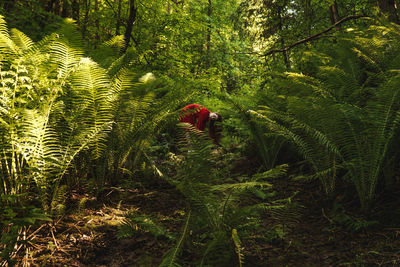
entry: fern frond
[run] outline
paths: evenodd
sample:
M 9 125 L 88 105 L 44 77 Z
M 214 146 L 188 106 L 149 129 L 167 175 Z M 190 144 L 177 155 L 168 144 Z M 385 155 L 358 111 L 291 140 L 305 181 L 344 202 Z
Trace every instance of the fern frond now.
M 50 206 L 51 208 L 51 210 L 50 210 L 53 215 L 55 215 L 59 216 L 64 214 L 66 206 L 65 203 L 67 198 L 66 198 L 68 191 L 68 189 L 66 185 L 65 185 L 57 187 L 55 190 L 54 190 Z
M 11 56 L 15 56 L 20 54 L 20 52 L 16 44 L 12 40 L 8 30 L 7 24 L 2 15 L 0 15 L 0 54 L 8 55 Z
M 81 51 L 83 45 L 81 32 L 78 30 L 76 22 L 73 19 L 69 18 L 65 18 L 62 23 L 60 28 L 57 31 L 57 33 L 62 41 L 62 42 L 66 44 L 74 50 L 79 51 Z
M 125 53 L 115 60 L 112 63 L 107 69 L 107 73 L 112 77 L 121 70 L 129 68 L 133 63 L 132 63 L 135 58 L 136 58 L 137 54 L 133 51 L 130 49 L 128 49 L 126 53 Z
M 125 238 L 133 236 L 139 232 L 148 232 L 152 235 L 157 238 L 163 236 L 172 240 L 172 236 L 167 232 L 165 228 L 158 223 L 152 218 L 148 216 L 144 215 L 137 215 L 133 213 L 128 213 L 127 217 L 126 217 L 118 228 L 118 238 Z
M 107 131 L 97 131 L 103 127 L 103 125 L 110 123 L 112 120 L 112 96 L 111 98 L 112 91 L 110 82 L 104 70 L 95 63 L 89 59 L 86 58 L 82 59 L 77 69 L 72 78 L 72 82 L 75 92 L 74 103 L 75 107 L 79 108 L 79 114 L 81 122 L 88 128 L 98 132 L 98 135 L 95 142 L 91 144 L 94 157 L 99 159 L 106 146 Z
M 22 51 L 26 51 L 32 48 L 34 44 L 32 40 L 26 35 L 22 32 L 16 29 L 11 29 L 11 39 Z
M 239 100 L 237 100 L 226 94 L 224 95 L 219 95 L 220 98 L 226 101 L 232 105 L 234 109 L 238 112 L 240 116 L 242 121 L 246 124 L 248 129 L 250 130 L 251 136 L 254 140 L 262 159 L 265 166 L 269 169 L 274 168 L 275 162 L 273 155 L 271 155 L 270 145 L 265 137 L 265 132 L 262 127 L 253 120 L 247 108 L 242 105 Z
M 189 227 L 189 223 L 191 218 L 191 212 L 190 210 L 187 216 L 186 221 L 177 244 L 172 248 L 164 255 L 163 260 L 160 265 L 160 267 L 178 267 L 182 266 L 176 261 L 179 259 L 177 259 L 182 247 Z
M 236 229 L 232 229 L 232 238 L 235 248 L 236 253 L 238 258 L 238 262 L 240 267 L 243 265 L 244 260 L 244 256 L 242 251 L 241 242 L 241 241 L 238 234 Z
M 283 136 L 295 144 L 299 149 L 302 155 L 313 165 L 316 170 L 317 166 L 314 160 L 312 148 L 310 146 L 302 137 L 296 134 L 288 128 L 285 127 L 275 122 L 267 117 L 266 116 L 254 111 L 250 110 L 249 113 L 267 121 L 268 125 L 272 131 L 273 131 Z
M 211 187 L 211 190 L 214 191 L 219 191 L 219 192 L 232 190 L 236 191 L 245 190 L 252 188 L 259 187 L 263 188 L 267 187 L 268 188 L 272 187 L 272 184 L 264 182 L 242 182 L 244 183 L 225 184 L 215 185 Z
M 289 166 L 286 164 L 281 164 L 283 165 L 279 165 L 267 171 L 253 175 L 251 179 L 255 181 L 258 181 L 264 179 L 272 179 L 280 177 L 286 174 Z
M 288 202 L 281 207 L 272 209 L 270 209 L 271 216 L 281 224 L 288 226 L 293 226 L 301 222 L 301 217 L 303 216 L 304 210 L 304 206 L 298 204 L 293 202 Z
M 103 67 L 107 68 L 111 65 L 115 64 L 116 59 L 120 57 L 122 53 L 125 46 L 125 40 L 123 35 L 119 35 L 113 37 L 109 40 L 105 42 L 95 50 L 90 53 L 90 56 Z M 110 76 L 114 76 L 114 74 L 119 72 L 121 70 L 116 70 L 116 72 L 112 75 Z M 124 69 L 126 68 L 121 68 Z
M 82 51 L 74 49 L 69 46 L 65 43 L 61 41 L 57 41 L 52 43 L 51 48 L 51 55 L 52 59 L 58 67 L 57 72 L 57 77 L 60 79 L 66 79 L 73 71 L 76 67 L 80 61 L 83 54 Z
M 117 35 L 119 36 L 115 36 L 108 41 L 104 42 L 104 45 L 110 47 L 114 47 L 120 50 L 121 49 L 125 46 L 125 40 L 123 35 Z
M 210 235 L 211 239 L 207 244 L 207 247 L 204 253 L 201 261 L 200 266 L 223 266 L 227 263 L 230 263 L 234 261 L 234 250 L 232 246 L 232 242 L 231 235 L 230 231 L 220 230 L 216 230 Z

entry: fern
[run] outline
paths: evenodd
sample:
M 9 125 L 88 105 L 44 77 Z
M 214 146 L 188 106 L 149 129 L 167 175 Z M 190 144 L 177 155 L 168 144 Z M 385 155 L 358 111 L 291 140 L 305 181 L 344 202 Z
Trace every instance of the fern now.
M 2 17 L 0 23 L 0 50 L 4 52 L 1 59 L 0 82 L 1 99 L 0 104 L 0 134 L 3 141 L 1 148 L 2 153 L 0 166 L 1 178 L 0 186 L 2 193 L 21 193 L 34 189 L 37 193 L 45 210 L 50 211 L 56 207 L 63 188 L 62 181 L 78 155 L 89 147 L 95 157 L 99 157 L 105 149 L 107 134 L 111 130 L 112 122 L 112 99 L 109 95 L 113 92 L 110 79 L 103 70 L 90 60 L 81 60 L 82 52 L 79 48 L 68 45 L 73 43 L 77 45 L 72 36 L 67 38 L 67 32 L 62 36 L 55 34 L 46 37 L 40 42 L 35 44 L 25 35 L 17 30 L 12 30 L 10 35 Z M 78 93 L 74 96 L 71 92 Z
M 238 258 L 238 262 L 240 267 L 243 265 L 243 256 L 244 258 L 242 251 L 241 242 L 236 229 L 232 229 L 232 239 L 234 243 L 236 252 Z
M 183 243 L 187 234 L 189 228 L 189 224 L 191 217 L 191 212 L 189 212 L 187 216 L 186 221 L 177 244 L 172 248 L 164 255 L 163 260 L 160 265 L 160 267 L 177 267 L 182 266 L 177 262 L 178 258 L 178 257 L 183 245 Z
M 266 135 L 262 126 L 252 119 L 246 108 L 237 100 L 230 96 L 226 95 L 220 95 L 219 97 L 224 100 L 231 104 L 233 108 L 237 111 L 241 119 L 241 122 L 247 125 L 247 129 L 250 131 L 251 137 L 254 141 L 257 149 L 263 161 L 264 166 L 268 169 L 272 169 L 274 167 L 279 151 L 283 144 L 283 142 L 275 137 L 277 137 L 276 135 L 271 138 L 266 138 Z
M 348 214 L 338 205 L 334 205 L 333 209 L 330 213 L 333 222 L 345 228 L 346 230 L 351 231 L 358 232 L 367 230 L 372 228 L 378 225 L 379 223 L 378 221 L 374 220 L 366 220 L 363 218 L 359 218 Z
M 7 27 L 6 21 L 5 21 L 3 16 L 0 15 L 0 54 L 12 58 L 19 55 L 20 51 L 17 45 L 12 40 Z M 0 58 L 1 60 L 5 60 L 1 58 Z
M 219 192 L 231 190 L 243 190 L 251 188 L 260 187 L 262 188 L 267 187 L 271 187 L 273 186 L 269 183 L 263 182 L 241 182 L 243 183 L 229 184 L 223 184 L 212 186 L 211 190 L 214 191 L 219 191 Z
M 196 240 L 201 240 L 202 246 L 200 266 L 227 266 L 233 262 L 235 257 L 239 258 L 239 262 L 243 262 L 243 254 L 238 249 L 239 243 L 238 238 L 239 232 L 248 237 L 250 231 L 259 225 L 259 216 L 268 209 L 272 209 L 271 204 L 265 203 L 257 207 L 253 206 L 247 206 L 239 208 L 241 196 L 250 189 L 263 188 L 271 188 L 272 184 L 260 180 L 280 177 L 286 172 L 287 165 L 279 166 L 277 168 L 244 180 L 249 180 L 241 183 L 225 183 L 221 173 L 213 170 L 215 163 L 211 155 L 212 146 L 210 140 L 191 126 L 187 124 L 178 124 L 183 128 L 181 132 L 181 149 L 185 156 L 183 161 L 179 165 L 176 176 L 167 180 L 174 185 L 185 197 L 192 213 L 190 228 L 192 232 L 191 239 Z M 281 204 L 273 205 L 277 208 Z M 232 235 L 236 231 L 237 235 Z
M 125 40 L 123 35 L 119 35 L 114 37 L 107 41 L 102 44 L 101 46 L 91 53 L 92 58 L 97 62 L 106 68 L 110 67 L 110 65 L 114 64 L 115 66 L 116 62 L 116 61 L 120 56 L 125 46 Z
M 96 63 L 87 58 L 83 58 L 72 78 L 72 83 L 74 90 L 74 105 L 79 111 L 79 120 L 84 124 L 86 129 L 92 129 L 97 131 L 106 124 L 112 122 L 112 110 L 111 95 L 112 91 L 109 79 L 103 69 L 99 68 Z M 95 158 L 99 158 L 104 150 L 105 148 L 105 142 L 107 137 L 106 132 L 102 131 L 102 133 L 97 136 L 97 140 L 92 145 L 92 150 Z
M 65 43 L 61 41 L 51 43 L 51 50 L 50 54 L 54 63 L 57 64 L 58 68 L 56 71 L 57 78 L 61 80 L 66 80 L 70 75 L 80 61 L 83 54 L 80 50 L 73 49 Z
M 67 197 L 68 189 L 66 185 L 64 185 L 56 188 L 54 191 L 50 205 L 50 211 L 52 215 L 56 215 L 61 216 L 59 215 L 64 215 L 66 207 L 66 201 Z
M 118 238 L 125 238 L 133 236 L 141 232 L 148 232 L 152 235 L 157 238 L 162 237 L 169 239 L 173 239 L 172 235 L 166 231 L 166 229 L 157 222 L 155 222 L 155 219 L 145 215 L 137 215 L 133 213 L 129 213 L 121 224 L 118 229 Z
M 34 44 L 32 40 L 27 36 L 23 33 L 16 29 L 12 29 L 11 32 L 11 39 L 18 48 L 23 51 L 27 51 L 31 49 L 32 48 Z
M 113 149 L 112 159 L 114 158 L 113 166 L 117 166 L 114 172 L 118 173 L 122 169 L 133 169 L 141 163 L 141 162 L 151 160 L 146 154 L 146 149 L 150 146 L 152 139 L 156 137 L 164 128 L 176 123 L 176 110 L 186 98 L 190 97 L 191 93 L 187 93 L 187 88 L 176 88 L 176 90 L 170 90 L 161 97 L 156 97 L 155 92 L 147 87 L 152 86 L 152 83 L 146 84 L 135 82 L 135 76 L 130 72 L 126 70 L 121 70 L 115 77 L 114 92 L 118 92 L 118 97 L 114 102 L 113 108 L 115 116 L 115 126 L 111 134 L 111 138 L 113 142 L 109 144 Z M 154 165 L 150 162 L 150 164 L 155 170 Z M 185 93 L 185 97 L 181 97 Z
M 375 190 L 388 157 L 388 149 L 392 144 L 399 127 L 398 120 L 400 98 L 398 89 L 400 84 L 398 76 L 389 66 L 394 66 L 392 55 L 400 49 L 398 45 L 399 36 L 394 34 L 382 37 L 372 26 L 368 33 L 370 38 L 364 38 L 361 33 L 355 32 L 352 37 L 342 36 L 335 50 L 329 51 L 332 57 L 327 60 L 328 64 L 319 67 L 314 77 L 307 78 L 302 75 L 289 74 L 285 76 L 280 75 L 275 83 L 285 88 L 290 87 L 285 96 L 286 106 L 282 109 L 277 109 L 270 106 L 261 106 L 259 111 L 248 111 L 267 125 L 271 131 L 275 132 L 295 144 L 298 150 L 314 169 L 314 177 L 319 177 L 327 194 L 331 194 L 335 188 L 335 183 L 338 169 L 345 173 L 343 177 L 353 183 L 357 191 L 362 208 L 366 213 L 373 203 L 375 196 Z M 381 51 L 390 44 L 386 54 Z M 386 31 L 393 32 L 390 26 Z

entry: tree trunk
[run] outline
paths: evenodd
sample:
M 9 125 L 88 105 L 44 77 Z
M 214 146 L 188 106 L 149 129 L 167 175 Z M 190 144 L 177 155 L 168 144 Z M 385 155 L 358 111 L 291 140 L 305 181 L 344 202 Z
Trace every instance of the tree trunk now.
M 95 0 L 95 21 L 96 31 L 95 38 L 98 42 L 100 39 L 100 30 L 99 13 L 99 3 L 98 1 L 100 0 Z
M 125 32 L 124 37 L 126 44 L 125 42 L 125 46 L 123 50 L 125 52 L 129 45 L 132 33 L 133 25 L 136 19 L 137 11 L 136 7 L 135 6 L 135 0 L 130 0 L 130 4 L 129 17 L 127 21 L 126 31 Z
M 86 33 L 89 16 L 90 8 L 90 2 L 92 1 L 88 0 L 85 0 L 85 10 L 86 10 L 83 23 L 82 28 L 82 38 L 85 39 L 86 37 Z
M 309 36 L 311 35 L 312 31 L 312 25 L 313 15 L 311 3 L 311 0 L 305 0 L 303 4 L 304 14 L 304 18 L 306 22 L 307 32 Z
M 389 21 L 398 24 L 400 24 L 400 22 L 397 11 L 397 7 L 394 0 L 377 0 L 377 5 L 379 9 L 380 13 L 388 17 Z
M 340 19 L 339 15 L 336 1 L 334 1 L 332 5 L 331 4 L 329 8 L 330 12 L 330 16 L 332 24 L 333 24 L 337 23 Z M 340 25 L 338 25 L 337 24 L 336 28 L 339 32 L 340 28 Z
M 282 53 L 285 66 L 287 71 L 289 71 L 291 66 L 290 67 L 290 63 L 288 55 L 286 51 L 283 51 Z M 279 22 L 278 26 L 281 33 L 283 30 L 283 24 L 282 20 L 283 20 L 281 12 L 282 11 L 280 6 L 278 6 L 278 11 L 277 9 L 278 14 Z M 282 49 L 285 48 L 285 44 L 284 39 L 282 36 L 280 37 L 281 47 Z
M 79 22 L 80 8 L 78 0 L 73 0 L 72 3 L 71 7 L 72 9 L 72 18 L 77 21 Z
M 167 1 L 167 14 L 171 14 L 171 5 L 169 1 Z
M 121 18 L 121 10 L 122 0 L 119 0 L 118 3 L 117 17 L 116 24 L 116 35 L 120 35 Z
M 207 29 L 206 46 L 206 53 L 207 55 L 206 64 L 208 68 L 210 65 L 211 60 L 210 56 L 211 44 L 211 35 L 212 25 L 211 21 L 212 9 L 212 4 L 211 0 L 208 0 L 208 7 L 207 11 L 208 21 Z
M 63 0 L 62 4 L 62 8 L 61 15 L 63 18 L 69 17 L 69 1 L 67 0 Z
M 47 0 L 47 4 L 45 10 L 48 12 L 53 12 L 54 14 L 54 9 L 56 0 L 49 0 L 48 2 Z
M 15 5 L 16 1 L 12 0 L 8 0 L 10 1 L 6 1 L 3 5 L 4 9 L 4 11 L 7 13 L 12 11 Z
M 59 15 L 61 15 L 60 8 L 61 10 L 61 5 L 60 0 L 55 0 L 54 3 L 54 7 L 53 5 L 54 9 L 54 14 Z

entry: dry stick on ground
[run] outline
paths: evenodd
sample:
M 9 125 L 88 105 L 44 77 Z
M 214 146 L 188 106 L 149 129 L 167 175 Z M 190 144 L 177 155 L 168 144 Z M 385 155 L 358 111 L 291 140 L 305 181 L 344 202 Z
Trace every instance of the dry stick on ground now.
M 54 232 L 52 227 L 50 230 L 50 232 L 51 234 L 55 245 L 58 251 L 59 249 L 60 251 L 60 246 L 59 248 L 58 243 L 55 237 Z
M 263 56 L 267 56 L 276 53 L 285 52 L 291 49 L 296 46 L 322 37 L 323 34 L 328 32 L 337 26 L 347 21 L 360 18 L 365 18 L 369 16 L 363 15 L 352 15 L 344 18 L 322 31 L 309 37 L 305 38 L 282 49 L 273 49 L 264 54 L 260 55 Z
M 43 224 L 26 238 L 29 240 L 34 237 L 35 234 L 39 232 L 42 228 L 46 226 L 48 224 Z

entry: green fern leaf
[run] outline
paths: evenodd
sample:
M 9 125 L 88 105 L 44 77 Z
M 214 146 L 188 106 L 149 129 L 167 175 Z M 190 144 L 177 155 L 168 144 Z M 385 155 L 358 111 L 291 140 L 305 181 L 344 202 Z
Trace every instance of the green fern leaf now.
M 34 44 L 32 40 L 30 38 L 20 31 L 16 29 L 11 29 L 11 39 L 22 51 L 26 51 L 32 48 Z

